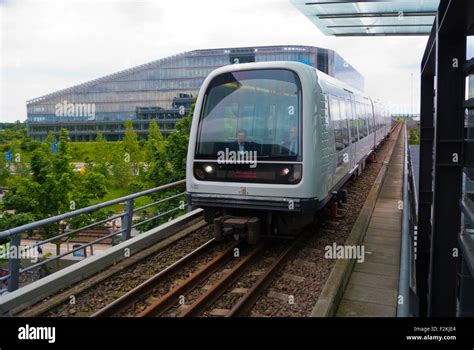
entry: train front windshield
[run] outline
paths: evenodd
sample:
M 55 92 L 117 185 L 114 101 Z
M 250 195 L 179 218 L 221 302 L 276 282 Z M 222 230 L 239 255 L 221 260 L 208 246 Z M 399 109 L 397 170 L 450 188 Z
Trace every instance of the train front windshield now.
M 279 159 L 297 160 L 301 158 L 300 122 L 301 96 L 301 85 L 298 77 L 294 72 L 283 69 L 263 69 L 232 72 L 220 75 L 213 79 L 207 89 L 201 114 L 196 149 L 196 158 L 207 159 L 217 159 L 222 152 L 237 151 L 235 152 L 251 151 L 260 159 L 264 160 Z

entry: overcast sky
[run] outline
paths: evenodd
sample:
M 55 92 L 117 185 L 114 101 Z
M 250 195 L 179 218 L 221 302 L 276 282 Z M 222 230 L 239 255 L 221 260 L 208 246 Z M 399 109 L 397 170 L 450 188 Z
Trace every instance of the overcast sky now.
M 342 57 L 362 73 L 365 78 L 366 93 L 407 112 L 411 110 L 412 96 L 417 111 L 419 96 L 419 68 L 427 37 L 386 37 L 346 38 L 326 37 L 302 14 L 287 0 L 153 0 L 146 1 L 126 0 L 24 0 L 20 1 L 0 0 L 0 121 L 26 120 L 26 100 L 137 65 L 185 51 L 208 48 L 288 44 L 318 46 L 336 50 Z

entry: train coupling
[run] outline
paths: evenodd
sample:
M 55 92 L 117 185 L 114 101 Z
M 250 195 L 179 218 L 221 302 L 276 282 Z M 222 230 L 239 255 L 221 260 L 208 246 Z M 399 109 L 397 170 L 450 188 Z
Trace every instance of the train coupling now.
M 222 216 L 214 219 L 214 235 L 216 240 L 222 240 L 226 236 L 232 236 L 236 239 L 246 238 L 249 244 L 256 244 L 260 236 L 260 219 L 256 217 L 246 217 L 226 216 Z

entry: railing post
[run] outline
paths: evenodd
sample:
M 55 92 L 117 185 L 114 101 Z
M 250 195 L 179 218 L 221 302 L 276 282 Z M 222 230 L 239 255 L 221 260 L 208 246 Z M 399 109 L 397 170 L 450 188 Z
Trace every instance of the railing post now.
M 8 291 L 13 292 L 19 288 L 20 265 L 21 259 L 20 261 L 21 247 L 21 239 L 20 235 L 16 235 L 11 238 L 8 255 L 9 255 L 9 272 L 10 276 L 8 280 Z
M 122 218 L 122 241 L 125 241 L 129 239 L 131 235 L 131 231 L 133 218 L 133 209 L 134 203 L 133 199 L 132 199 L 125 201 L 125 214 Z

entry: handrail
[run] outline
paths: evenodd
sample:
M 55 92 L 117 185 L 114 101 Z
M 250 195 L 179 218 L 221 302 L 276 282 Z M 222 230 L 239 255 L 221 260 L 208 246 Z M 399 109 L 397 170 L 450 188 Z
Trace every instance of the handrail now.
M 45 225 L 70 218 L 79 215 L 87 213 L 113 205 L 117 204 L 143 196 L 151 194 L 159 191 L 177 186 L 185 183 L 185 180 L 181 180 L 154 188 L 115 199 L 87 207 L 75 210 L 67 213 L 61 214 L 48 218 L 44 219 L 31 223 L 0 232 L 0 240 L 17 234 L 26 231 Z
M 418 310 L 414 310 L 413 305 L 416 304 L 413 299 L 415 294 L 413 291 L 415 283 L 414 278 L 415 246 L 414 242 L 416 241 L 415 228 L 417 224 L 417 200 L 416 187 L 414 181 L 414 175 L 410 152 L 408 145 L 408 138 L 407 129 L 405 124 L 404 156 L 403 185 L 403 210 L 402 223 L 401 242 L 400 265 L 399 286 L 397 312 L 397 317 L 408 317 L 417 315 Z
M 0 258 L 5 256 L 9 257 L 9 274 L 0 278 L 0 282 L 4 281 L 8 281 L 8 291 L 13 291 L 19 288 L 19 282 L 21 274 L 38 268 L 46 264 L 78 251 L 84 250 L 90 246 L 92 251 L 93 245 L 100 243 L 107 239 L 112 239 L 113 244 L 116 235 L 121 234 L 124 241 L 130 238 L 132 229 L 142 225 L 177 212 L 181 210 L 190 209 L 189 203 L 185 199 L 185 192 L 180 192 L 139 207 L 134 209 L 134 199 L 153 194 L 185 184 L 185 179 L 178 181 L 104 202 L 47 218 L 0 232 L 0 240 L 10 239 L 10 243 L 9 251 L 4 254 Z M 114 229 L 111 233 L 87 243 L 81 244 L 79 246 L 67 251 L 38 262 L 33 260 L 33 264 L 25 268 L 21 268 L 21 257 L 26 255 L 24 253 L 37 251 L 38 247 L 61 239 L 70 236 L 75 235 L 84 230 L 121 218 L 122 224 L 118 229 Z M 121 203 L 125 203 L 124 211 L 104 219 L 94 222 L 73 230 L 61 233 L 52 237 L 34 243 L 25 247 L 21 245 L 21 234 L 25 232 L 41 228 L 41 227 L 66 220 L 81 215 L 96 211 L 100 209 L 112 206 Z M 159 209 L 155 215 L 135 223 L 132 222 L 134 214 L 152 206 L 156 206 L 173 200 L 178 200 L 180 197 L 184 199 L 179 201 L 179 205 L 166 210 L 162 213 Z M 15 256 L 10 256 L 11 251 L 17 252 Z

